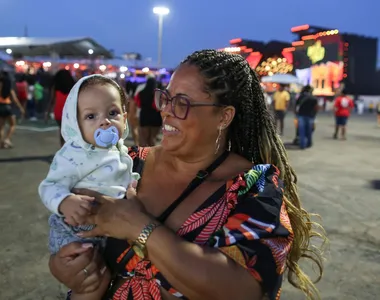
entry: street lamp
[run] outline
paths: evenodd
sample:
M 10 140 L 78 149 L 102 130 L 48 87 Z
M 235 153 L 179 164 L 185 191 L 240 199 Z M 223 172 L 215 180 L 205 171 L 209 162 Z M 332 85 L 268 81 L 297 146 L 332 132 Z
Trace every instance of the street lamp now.
M 162 45 L 163 25 L 163 20 L 164 16 L 169 14 L 170 12 L 170 10 L 168 8 L 164 7 L 154 7 L 153 9 L 153 13 L 158 15 L 159 17 L 158 36 L 158 62 L 157 60 L 158 67 L 160 67 L 162 59 Z

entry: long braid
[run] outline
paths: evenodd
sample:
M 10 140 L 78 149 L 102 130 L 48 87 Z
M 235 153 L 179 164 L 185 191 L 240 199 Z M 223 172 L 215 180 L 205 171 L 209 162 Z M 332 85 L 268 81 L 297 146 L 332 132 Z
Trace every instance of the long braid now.
M 315 262 L 320 271 L 317 281 L 321 278 L 323 270 L 321 251 L 310 245 L 310 239 L 315 236 L 320 237 L 325 243 L 326 239 L 322 226 L 310 220 L 313 215 L 305 211 L 301 206 L 296 184 L 297 180 L 296 174 L 290 165 L 285 148 L 277 132 L 273 118 L 266 105 L 260 82 L 254 70 L 251 69 L 247 62 L 242 56 L 214 50 L 205 50 L 195 52 L 184 60 L 182 64 L 196 65 L 206 80 L 205 91 L 215 96 L 220 104 L 231 105 L 236 109 L 235 117 L 230 126 L 227 138 L 231 144 L 231 150 L 256 164 L 269 163 L 277 166 L 281 172 L 281 176 L 285 185 L 284 198 L 294 234 L 293 245 L 287 259 L 288 281 L 294 286 L 302 290 L 309 299 L 320 299 L 319 293 L 312 281 L 301 269 L 298 264 L 300 258 L 308 258 Z

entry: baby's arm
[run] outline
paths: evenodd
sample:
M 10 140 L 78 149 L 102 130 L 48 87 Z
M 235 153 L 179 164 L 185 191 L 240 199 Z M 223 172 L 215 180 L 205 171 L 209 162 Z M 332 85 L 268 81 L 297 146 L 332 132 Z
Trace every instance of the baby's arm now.
M 76 225 L 80 224 L 84 221 L 83 217 L 88 214 L 91 206 L 92 197 L 75 195 L 70 190 L 75 186 L 80 179 L 80 175 L 78 170 L 78 166 L 73 158 L 74 155 L 70 155 L 69 151 L 63 147 L 55 156 L 51 165 L 48 175 L 41 183 L 39 187 L 39 194 L 44 205 L 53 213 L 59 215 L 64 216 L 66 222 L 72 225 Z

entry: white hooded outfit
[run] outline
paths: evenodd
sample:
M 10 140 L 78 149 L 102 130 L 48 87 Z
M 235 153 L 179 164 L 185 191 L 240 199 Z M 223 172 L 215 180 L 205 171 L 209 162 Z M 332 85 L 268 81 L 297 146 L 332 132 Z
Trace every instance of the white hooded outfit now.
M 54 214 L 49 220 L 51 228 L 50 237 L 50 249 L 52 253 L 58 252 L 59 248 L 68 243 L 80 240 L 74 233 L 80 230 L 85 230 L 84 225 L 80 228 L 68 226 L 64 221 L 58 209 L 62 201 L 67 197 L 74 194 L 70 191 L 74 188 L 82 188 L 89 189 L 114 198 L 121 199 L 125 197 L 126 189 L 133 179 L 139 180 L 139 173 L 132 173 L 132 169 L 133 163 L 132 159 L 128 154 L 128 149 L 124 144 L 124 140 L 128 134 L 128 129 L 127 124 L 123 134 L 123 138 L 119 140 L 117 144 L 108 149 L 99 148 L 84 141 L 77 120 L 77 107 L 79 90 L 82 83 L 87 79 L 93 76 L 102 76 L 100 75 L 92 75 L 80 79 L 74 86 L 70 92 L 67 99 L 63 110 L 63 114 L 61 132 L 65 142 L 62 148 L 56 153 L 47 176 L 42 182 L 39 187 L 39 194 L 44 205 Z

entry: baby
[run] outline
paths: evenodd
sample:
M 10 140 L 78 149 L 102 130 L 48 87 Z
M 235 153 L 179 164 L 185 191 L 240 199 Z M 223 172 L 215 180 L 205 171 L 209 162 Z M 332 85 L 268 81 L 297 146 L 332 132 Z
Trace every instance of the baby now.
M 128 185 L 134 180 L 138 180 L 140 175 L 132 172 L 132 160 L 128 153 L 128 148 L 124 146 L 124 140 L 128 134 L 127 115 L 125 111 L 126 97 L 119 85 L 109 78 L 99 75 L 93 75 L 80 79 L 71 90 L 64 106 L 61 131 L 66 143 L 55 155 L 46 179 L 39 185 L 39 194 L 44 204 L 53 214 L 49 219 L 50 230 L 49 245 L 50 251 L 53 255 L 64 245 L 73 242 L 100 243 L 103 238 L 85 240 L 78 237 L 75 233 L 92 229 L 94 225 L 84 224 L 85 218 L 91 211 L 93 198 L 86 196 L 75 195 L 70 191 L 74 188 L 87 188 L 108 196 L 120 199 L 124 198 Z M 72 294 L 71 299 L 101 299 L 108 285 L 108 278 L 96 292 L 88 294 Z

